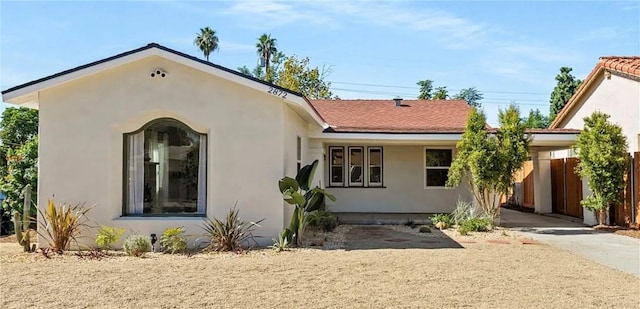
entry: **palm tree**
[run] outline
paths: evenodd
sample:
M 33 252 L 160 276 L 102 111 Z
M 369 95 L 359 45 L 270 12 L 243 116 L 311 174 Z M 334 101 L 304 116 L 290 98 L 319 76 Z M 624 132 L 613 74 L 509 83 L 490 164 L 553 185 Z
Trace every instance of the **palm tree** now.
M 205 28 L 200 28 L 200 32 L 199 32 L 194 40 L 194 45 L 198 47 L 203 53 L 207 61 L 209 61 L 209 54 L 214 51 L 218 49 L 218 38 L 215 31 L 209 27 L 203 27 Z
M 264 60 L 265 64 L 265 76 L 268 81 L 271 75 L 270 73 L 269 66 L 270 59 L 273 54 L 277 53 L 276 40 L 275 38 L 271 38 L 269 33 L 269 36 L 265 33 L 260 37 L 258 38 L 258 42 L 256 45 L 257 50 L 257 54 Z

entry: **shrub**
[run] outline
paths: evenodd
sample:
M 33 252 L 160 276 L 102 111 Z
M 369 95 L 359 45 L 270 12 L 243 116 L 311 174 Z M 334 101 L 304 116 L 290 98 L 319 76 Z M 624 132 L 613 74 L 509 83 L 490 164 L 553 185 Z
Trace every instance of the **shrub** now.
M 451 224 L 451 219 L 449 215 L 447 214 L 436 214 L 431 217 L 431 219 L 432 223 L 439 229 L 444 229 L 448 228 Z
M 486 216 L 481 218 L 474 218 L 468 219 L 464 221 L 459 224 L 458 230 L 461 235 L 466 235 L 470 232 L 486 232 L 492 229 L 492 220 Z
M 170 252 L 172 254 L 186 250 L 187 246 L 187 240 L 183 236 L 185 231 L 183 227 L 179 227 L 175 228 L 169 228 L 164 231 L 160 238 L 160 244 L 166 252 Z
M 277 238 L 279 239 L 273 239 L 274 243 L 269 247 L 278 252 L 285 251 L 289 248 L 289 243 L 287 237 L 284 237 L 286 236 L 282 234 Z
M 126 254 L 137 257 L 141 257 L 146 253 L 151 251 L 152 247 L 151 240 L 149 236 L 141 235 L 130 235 L 124 242 L 123 248 Z
M 248 222 L 239 219 L 238 214 L 239 211 L 234 207 L 229 212 L 224 220 L 205 218 L 205 226 L 203 227 L 210 239 L 210 243 L 205 249 L 205 251 L 234 251 L 241 248 L 242 244 L 248 241 L 252 236 L 251 232 L 255 230 L 255 229 L 262 220 L 255 222 Z
M 459 224 L 468 219 L 477 217 L 476 214 L 476 210 L 472 203 L 465 201 L 459 198 L 456 204 L 456 209 L 452 212 L 451 217 L 453 224 Z
M 112 245 L 118 242 L 120 238 L 126 230 L 123 228 L 118 228 L 106 226 L 101 226 L 97 233 L 97 238 L 96 236 L 95 242 L 98 247 L 102 249 L 111 249 Z
M 321 209 L 307 214 L 307 219 L 306 219 L 308 227 L 326 232 L 330 232 L 334 230 L 338 226 L 338 222 L 336 217 L 331 213 L 327 211 Z
M 49 200 L 47 208 L 43 211 L 39 209 L 39 217 L 42 228 L 38 229 L 37 233 L 48 241 L 50 248 L 59 254 L 63 253 L 68 247 L 71 241 L 77 242 L 77 238 L 82 230 L 89 227 L 86 213 L 92 208 L 86 208 L 80 204 L 71 205 L 63 203 L 59 206 L 56 206 L 53 200 Z

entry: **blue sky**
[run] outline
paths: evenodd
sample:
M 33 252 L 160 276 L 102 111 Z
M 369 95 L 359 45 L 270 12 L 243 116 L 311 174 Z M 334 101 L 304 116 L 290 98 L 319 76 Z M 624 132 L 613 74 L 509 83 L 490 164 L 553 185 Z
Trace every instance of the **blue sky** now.
M 199 27 L 209 26 L 215 29 L 220 40 L 220 50 L 211 55 L 212 62 L 234 69 L 244 65 L 252 67 L 256 64 L 255 42 L 262 33 L 269 33 L 277 39 L 279 49 L 288 55 L 309 56 L 313 65 L 330 67 L 333 91 L 342 98 L 413 98 L 418 94 L 417 80 L 433 79 L 435 86 L 447 86 L 452 94 L 465 87 L 476 87 L 485 94 L 483 104 L 491 124 L 495 125 L 497 110 L 513 101 L 518 102 L 524 114 L 534 107 L 548 114 L 549 95 L 555 84 L 554 78 L 561 66 L 571 66 L 577 78 L 584 79 L 597 62 L 600 55 L 640 55 L 640 6 L 638 1 L 566 2 L 478 1 L 271 1 L 113 2 L 4 2 L 0 2 L 0 88 L 4 89 L 48 75 L 154 42 L 196 56 L 203 57 L 192 42 Z M 2 103 L 0 110 L 9 105 Z

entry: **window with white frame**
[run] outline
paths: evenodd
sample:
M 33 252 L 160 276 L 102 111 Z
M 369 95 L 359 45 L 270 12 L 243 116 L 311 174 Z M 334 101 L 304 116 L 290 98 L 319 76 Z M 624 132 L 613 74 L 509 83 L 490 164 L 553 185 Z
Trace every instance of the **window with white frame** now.
M 382 186 L 382 179 L 383 175 L 382 164 L 383 160 L 382 159 L 382 147 L 368 147 L 368 186 Z
M 330 180 L 330 186 L 344 186 L 344 169 L 343 171 L 344 163 L 344 147 L 329 147 L 330 161 L 329 168 Z
M 364 186 L 364 173 L 363 169 L 364 165 L 364 151 L 363 147 L 348 147 L 349 155 L 349 167 L 348 172 L 349 182 L 349 186 Z
M 448 174 L 452 161 L 453 149 L 433 149 L 425 148 L 425 187 L 444 187 L 448 179 Z
M 352 146 L 345 147 L 339 146 L 329 146 L 329 186 L 336 187 L 383 187 L 383 151 L 382 147 L 374 147 Z
M 297 167 L 296 171 L 299 172 L 302 166 L 302 138 L 299 136 L 297 136 L 297 143 L 296 147 L 297 151 L 296 157 Z
M 206 195 L 207 135 L 196 132 L 184 124 L 174 119 L 164 118 L 152 121 L 139 130 L 131 133 L 124 134 L 124 180 L 123 188 L 124 215 L 205 215 L 206 205 Z

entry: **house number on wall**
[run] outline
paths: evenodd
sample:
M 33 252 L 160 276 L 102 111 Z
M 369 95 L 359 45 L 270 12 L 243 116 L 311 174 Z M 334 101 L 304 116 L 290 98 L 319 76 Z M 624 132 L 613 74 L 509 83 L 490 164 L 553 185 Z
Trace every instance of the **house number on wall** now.
M 286 98 L 287 94 L 287 92 L 283 90 L 282 90 L 272 87 L 271 86 L 267 92 L 276 96 L 278 96 L 282 98 Z

